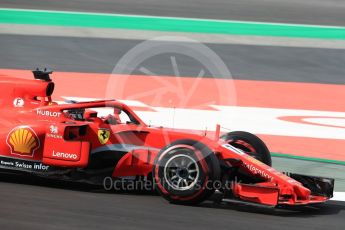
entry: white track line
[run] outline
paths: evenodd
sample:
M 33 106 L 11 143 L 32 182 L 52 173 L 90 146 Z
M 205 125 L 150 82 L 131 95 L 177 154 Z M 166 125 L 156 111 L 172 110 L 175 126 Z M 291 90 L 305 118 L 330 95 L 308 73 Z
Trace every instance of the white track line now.
M 334 192 L 334 197 L 330 200 L 339 201 L 345 201 L 345 192 Z
M 155 111 L 135 111 L 146 123 L 158 126 L 169 127 L 180 129 L 201 130 L 205 129 L 212 130 L 219 124 L 226 128 L 231 127 L 232 130 L 245 130 L 254 133 L 266 134 L 271 135 L 308 137 L 313 138 L 332 139 L 345 140 L 345 112 L 318 111 L 308 110 L 303 110 L 250 107 L 228 106 L 210 106 L 217 110 L 204 110 L 157 107 L 151 107 L 139 101 L 128 100 L 123 102 L 130 106 L 134 106 L 145 107 L 153 109 Z M 278 118 L 285 116 L 304 116 L 311 118 L 307 121 L 313 121 L 315 124 L 306 124 L 298 122 L 290 122 Z M 69 97 L 62 97 L 65 99 L 80 101 L 87 101 L 93 98 Z M 193 119 L 185 119 L 189 117 L 193 117 Z

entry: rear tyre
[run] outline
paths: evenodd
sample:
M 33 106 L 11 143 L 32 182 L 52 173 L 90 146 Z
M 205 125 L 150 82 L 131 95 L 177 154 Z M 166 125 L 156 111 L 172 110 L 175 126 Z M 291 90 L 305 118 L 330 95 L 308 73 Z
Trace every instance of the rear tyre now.
M 212 151 L 202 143 L 192 140 L 178 140 L 162 149 L 156 157 L 153 169 L 153 175 L 157 191 L 166 199 L 172 203 L 188 205 L 198 204 L 211 196 L 219 184 L 220 170 L 218 159 Z
M 222 136 L 221 138 L 229 144 L 245 152 L 260 161 L 270 166 L 272 165 L 271 155 L 269 149 L 261 139 L 255 135 L 248 132 L 240 131 L 233 131 L 235 132 L 230 132 Z

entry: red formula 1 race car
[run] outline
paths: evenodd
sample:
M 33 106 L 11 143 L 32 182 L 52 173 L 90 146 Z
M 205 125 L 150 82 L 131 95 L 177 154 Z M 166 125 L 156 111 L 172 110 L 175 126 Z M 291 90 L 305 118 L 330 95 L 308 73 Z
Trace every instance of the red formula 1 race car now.
M 152 181 L 156 190 L 170 202 L 182 204 L 196 204 L 206 199 L 216 190 L 220 191 L 228 198 L 271 206 L 302 205 L 326 202 L 333 195 L 334 179 L 279 172 L 272 167 L 270 154 L 264 143 L 255 135 L 245 132 L 231 132 L 219 137 L 219 128 L 217 128 L 215 137 L 210 138 L 206 136 L 180 132 L 165 128 L 147 126 L 127 105 L 115 100 L 111 100 L 58 104 L 52 100 L 54 85 L 47 71 L 35 70 L 33 79 L 0 78 L 0 131 L 0 168 L 5 171 L 12 170 L 60 180 L 67 180 L 99 184 L 104 184 L 104 178 L 119 179 L 124 178 L 136 180 Z

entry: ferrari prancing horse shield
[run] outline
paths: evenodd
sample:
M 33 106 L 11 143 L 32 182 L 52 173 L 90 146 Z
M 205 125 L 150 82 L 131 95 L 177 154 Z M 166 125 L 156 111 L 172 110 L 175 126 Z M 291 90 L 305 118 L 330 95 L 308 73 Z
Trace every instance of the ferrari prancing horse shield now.
M 98 132 L 98 138 L 101 144 L 106 144 L 108 141 L 110 137 L 110 131 L 106 129 L 99 129 Z

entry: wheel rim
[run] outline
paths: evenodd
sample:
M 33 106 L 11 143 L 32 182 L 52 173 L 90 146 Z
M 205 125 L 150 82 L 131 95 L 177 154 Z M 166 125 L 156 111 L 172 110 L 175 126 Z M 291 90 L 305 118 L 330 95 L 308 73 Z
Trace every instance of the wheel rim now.
M 192 189 L 197 182 L 199 177 L 199 167 L 196 160 L 188 155 L 184 154 L 178 154 L 169 159 L 166 164 L 164 168 L 164 177 L 169 186 L 176 190 L 182 191 Z

